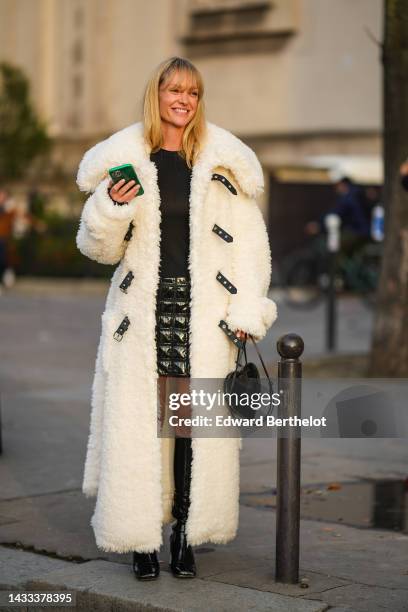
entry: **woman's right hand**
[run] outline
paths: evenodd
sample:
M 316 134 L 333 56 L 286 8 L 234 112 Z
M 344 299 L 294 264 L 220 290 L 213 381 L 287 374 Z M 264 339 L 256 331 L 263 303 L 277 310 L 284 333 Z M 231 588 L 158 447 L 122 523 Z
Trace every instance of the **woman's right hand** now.
M 111 198 L 115 201 L 119 203 L 128 203 L 135 197 L 138 192 L 140 188 L 140 184 L 132 185 L 136 182 L 133 180 L 126 182 L 124 178 L 114 184 L 111 178 L 108 185 L 108 189 Z

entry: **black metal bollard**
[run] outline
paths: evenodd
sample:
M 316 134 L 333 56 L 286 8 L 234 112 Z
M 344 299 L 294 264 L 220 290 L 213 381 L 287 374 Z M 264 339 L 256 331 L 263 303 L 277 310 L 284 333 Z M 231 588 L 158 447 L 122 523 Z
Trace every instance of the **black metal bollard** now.
M 340 248 L 340 238 L 341 218 L 336 214 L 332 213 L 325 216 L 325 223 L 327 231 L 327 246 L 328 268 L 327 302 L 326 315 L 326 347 L 328 351 L 333 351 L 336 347 L 336 326 L 337 322 L 336 309 L 336 289 L 335 282 L 337 254 Z
M 4 453 L 3 452 L 2 434 L 2 411 L 1 400 L 1 396 L 0 398 L 0 454 Z
M 336 333 L 337 312 L 335 279 L 336 265 L 336 252 L 328 252 L 328 282 L 327 293 L 326 316 L 326 347 L 329 352 L 335 350 L 337 342 Z
M 301 448 L 300 427 L 287 427 L 278 428 L 277 445 L 277 489 L 276 534 L 276 561 L 275 578 L 277 582 L 281 582 L 294 584 L 299 582 L 299 548 Z M 278 379 L 279 391 L 283 391 L 278 411 L 279 418 L 296 417 L 301 417 L 301 387 L 302 365 L 299 359 L 304 349 L 304 342 L 298 334 L 286 334 L 277 341 L 277 349 L 281 358 L 278 365 Z

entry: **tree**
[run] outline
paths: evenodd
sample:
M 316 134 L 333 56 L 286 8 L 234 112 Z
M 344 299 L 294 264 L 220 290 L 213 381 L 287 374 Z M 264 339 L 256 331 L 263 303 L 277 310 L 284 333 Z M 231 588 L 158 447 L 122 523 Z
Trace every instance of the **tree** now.
M 378 291 L 378 305 L 375 318 L 370 366 L 370 375 L 379 376 L 402 377 L 408 376 L 408 197 L 401 187 L 399 171 L 400 164 L 408 157 L 408 9 L 406 0 L 385 0 L 384 5 L 383 81 L 384 169 L 385 173 L 384 198 L 386 208 L 384 253 Z
M 20 69 L 2 61 L 0 65 L 0 180 L 16 179 L 23 177 L 31 162 L 39 155 L 48 152 L 52 142 L 48 137 L 45 124 L 39 119 L 30 101 L 30 88 L 28 80 Z

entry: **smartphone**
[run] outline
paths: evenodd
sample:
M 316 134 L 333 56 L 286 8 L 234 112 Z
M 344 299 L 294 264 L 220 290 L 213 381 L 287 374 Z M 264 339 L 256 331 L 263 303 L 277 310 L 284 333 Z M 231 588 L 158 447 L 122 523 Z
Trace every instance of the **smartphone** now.
M 140 184 L 140 188 L 135 197 L 138 196 L 143 195 L 144 191 L 135 171 L 133 165 L 129 164 L 125 164 L 115 167 L 109 169 L 109 174 L 115 184 L 122 179 L 125 179 L 126 182 L 131 180 L 135 180 L 136 184 Z

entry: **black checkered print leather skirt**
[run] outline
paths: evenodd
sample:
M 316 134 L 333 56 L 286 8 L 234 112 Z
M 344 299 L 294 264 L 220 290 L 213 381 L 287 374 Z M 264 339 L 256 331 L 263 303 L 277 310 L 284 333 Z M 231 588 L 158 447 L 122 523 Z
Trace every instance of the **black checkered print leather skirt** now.
M 157 295 L 156 310 L 156 331 L 157 365 L 159 375 L 190 377 L 189 342 L 190 300 L 190 279 L 184 275 L 175 277 L 164 277 L 160 278 Z

